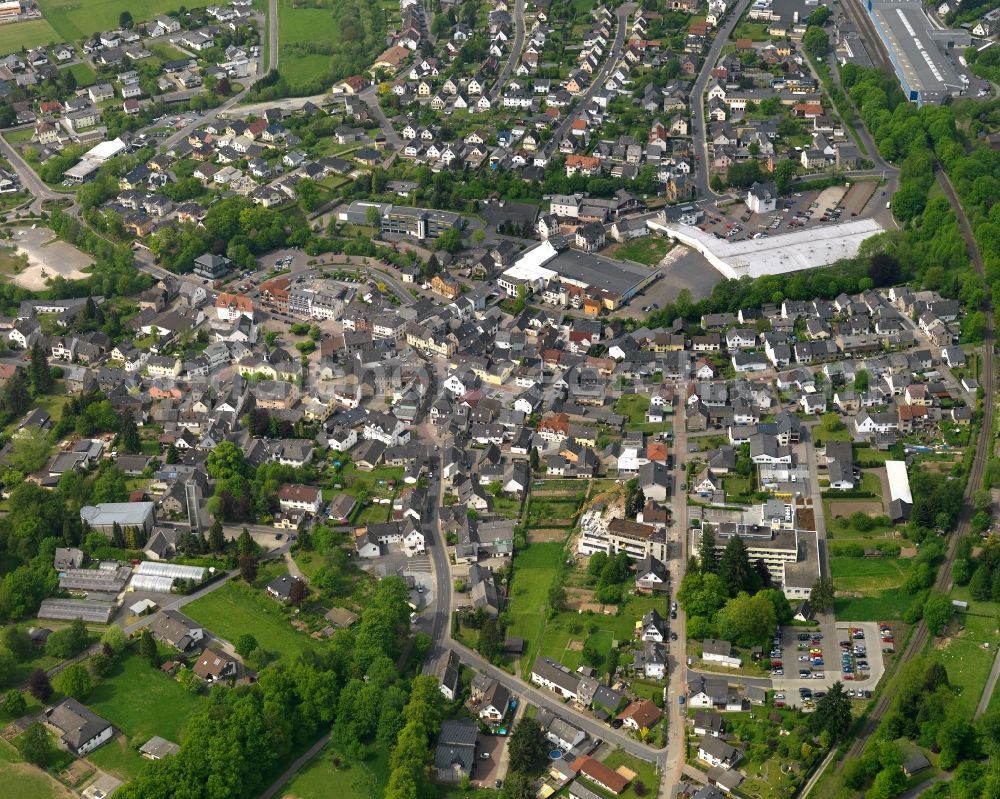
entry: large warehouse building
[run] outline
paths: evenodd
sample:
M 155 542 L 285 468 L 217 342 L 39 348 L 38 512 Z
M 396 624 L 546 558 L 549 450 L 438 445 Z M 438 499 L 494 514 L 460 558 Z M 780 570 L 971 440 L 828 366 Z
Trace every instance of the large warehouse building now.
M 966 86 L 944 52 L 944 48 L 963 46 L 969 44 L 969 33 L 965 31 L 932 28 L 919 0 L 867 0 L 867 10 L 893 64 L 898 79 L 906 96 L 919 104 L 944 102 L 948 98 L 963 95 Z

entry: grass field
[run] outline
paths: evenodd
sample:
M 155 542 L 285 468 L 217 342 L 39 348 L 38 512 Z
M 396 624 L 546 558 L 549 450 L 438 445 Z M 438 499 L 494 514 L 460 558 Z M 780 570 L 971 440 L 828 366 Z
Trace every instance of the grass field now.
M 616 402 L 614 408 L 614 412 L 628 417 L 627 425 L 637 425 L 645 423 L 645 415 L 649 407 L 649 397 L 636 394 L 623 394 Z
M 998 640 L 996 619 L 966 614 L 954 621 L 943 639 L 932 639 L 929 645 L 931 657 L 939 661 L 946 667 L 951 684 L 961 689 L 953 701 L 967 718 L 972 718 L 981 697 L 983 689 L 995 658 Z M 957 624 L 964 624 L 964 629 L 958 631 Z M 984 649 L 984 643 L 988 643 L 990 648 Z
M 513 577 L 511 582 L 508 614 L 510 621 L 508 633 L 525 639 L 527 651 L 531 651 L 538 646 L 545 623 L 545 614 L 548 603 L 547 594 L 559 569 L 564 553 L 563 543 L 537 543 L 516 554 L 513 563 Z M 525 657 L 526 667 L 530 669 L 530 659 Z
M 38 4 L 45 18 L 58 35 L 57 40 L 74 41 L 81 39 L 96 31 L 104 31 L 117 28 L 121 11 L 129 11 L 136 23 L 153 19 L 158 15 L 177 8 L 178 4 L 169 0 L 78 0 L 38 0 Z M 209 0 L 191 0 L 184 4 L 188 9 L 210 5 Z
M 888 589 L 895 589 L 903 584 L 911 568 L 911 561 L 907 559 L 893 558 L 856 558 L 832 557 L 830 561 L 831 570 L 837 590 L 855 592 L 875 596 Z
M 901 619 L 904 613 L 911 603 L 913 598 L 899 587 L 883 590 L 878 596 L 864 596 L 856 598 L 852 597 L 835 599 L 835 614 L 838 619 L 856 621 L 876 621 Z
M 340 799 L 365 799 L 382 794 L 386 786 L 389 772 L 388 761 L 389 751 L 375 751 L 370 759 L 348 766 L 334 766 L 335 751 L 329 745 L 314 760 L 283 787 L 278 796 L 299 799 L 323 799 L 335 795 Z
M 79 88 L 84 88 L 93 85 L 97 81 L 96 74 L 92 67 L 84 63 L 77 63 L 68 68 L 73 74 Z
M 30 48 L 60 42 L 60 37 L 47 20 L 43 19 L 0 25 L 0 53 L 20 52 L 22 47 Z
M 329 10 L 312 8 L 294 8 L 291 0 L 279 0 L 278 11 L 279 64 L 281 73 L 291 84 L 310 81 L 320 74 L 327 72 L 330 67 L 330 57 L 326 55 L 301 53 L 288 50 L 289 46 L 330 41 L 332 20 Z
M 672 243 L 665 239 L 648 235 L 624 244 L 617 248 L 614 254 L 617 259 L 634 261 L 652 266 L 658 263 L 672 248 Z
M 6 786 L 5 795 L 22 799 L 71 799 L 76 795 L 39 769 L 23 761 L 14 746 L 5 741 L 0 741 L 0 785 Z
M 615 750 L 603 761 L 605 765 L 612 769 L 624 766 L 637 774 L 636 780 L 631 783 L 619 796 L 629 798 L 649 795 L 653 796 L 657 795 L 660 777 L 653 764 L 630 755 L 621 750 Z M 641 782 L 646 789 L 640 793 L 636 788 L 636 782 Z
M 87 703 L 93 710 L 107 719 L 117 728 L 123 731 L 133 744 L 141 745 L 155 734 L 177 742 L 186 719 L 199 707 L 201 700 L 184 689 L 177 680 L 153 668 L 136 654 L 125 656 L 111 674 L 97 685 L 87 699 Z
M 312 639 L 292 627 L 274 602 L 266 598 L 261 591 L 256 597 L 250 595 L 247 590 L 230 582 L 220 588 L 183 608 L 186 615 L 202 624 L 214 634 L 235 643 L 241 634 L 249 632 L 255 636 L 259 645 L 269 652 L 290 657 L 313 647 Z

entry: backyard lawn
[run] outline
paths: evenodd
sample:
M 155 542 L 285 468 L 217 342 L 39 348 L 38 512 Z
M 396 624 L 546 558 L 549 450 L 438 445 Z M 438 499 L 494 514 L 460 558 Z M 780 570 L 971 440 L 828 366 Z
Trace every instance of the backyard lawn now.
M 630 755 L 620 749 L 613 752 L 602 762 L 611 769 L 616 769 L 622 765 L 636 773 L 637 777 L 619 796 L 626 797 L 655 796 L 658 791 L 660 776 L 653 764 Z M 638 783 L 642 784 L 644 790 L 637 790 Z
M 389 771 L 388 762 L 388 751 L 373 751 L 374 756 L 369 759 L 349 765 L 335 766 L 334 761 L 337 752 L 328 745 L 311 763 L 293 777 L 279 792 L 279 796 L 297 799 L 323 799 L 335 795 L 340 799 L 368 799 L 382 794 L 386 786 Z
M 74 0 L 37 0 L 45 19 L 58 34 L 56 41 L 78 41 L 96 31 L 112 30 L 118 27 L 119 15 L 126 10 L 131 13 L 136 23 L 151 20 L 158 15 L 177 8 L 177 4 L 171 0 L 89 0 L 85 3 Z M 209 0 L 191 0 L 184 6 L 192 8 L 210 5 Z
M 93 85 L 96 81 L 96 74 L 91 66 L 83 62 L 71 65 L 68 69 L 73 74 L 79 88 L 84 88 Z
M 510 601 L 507 613 L 510 619 L 508 633 L 525 639 L 527 652 L 534 651 L 538 647 L 545 624 L 545 614 L 548 603 L 548 591 L 559 570 L 564 554 L 563 543 L 536 543 L 516 554 L 513 563 L 513 574 L 510 590 Z M 524 658 L 526 668 L 530 670 L 531 658 Z
M 200 706 L 201 699 L 190 693 L 175 679 L 153 668 L 136 654 L 125 655 L 115 667 L 111 675 L 101 681 L 87 697 L 87 705 L 125 733 L 132 745 L 139 746 L 156 734 L 177 743 L 186 719 Z
M 619 260 L 629 260 L 652 266 L 657 264 L 672 248 L 671 242 L 662 238 L 648 235 L 624 244 L 617 248 L 614 254 Z
M 241 634 L 249 632 L 255 636 L 259 645 L 269 652 L 291 657 L 304 650 L 313 648 L 312 638 L 292 627 L 275 602 L 268 599 L 261 591 L 253 594 L 243 586 L 229 582 L 220 588 L 184 607 L 184 614 L 201 623 L 215 635 L 235 644 Z
M 0 785 L 8 786 L 9 796 L 19 799 L 72 799 L 76 795 L 43 771 L 22 761 L 20 754 L 13 745 L 5 741 L 0 741 Z
M 628 417 L 627 424 L 632 425 L 644 424 L 646 412 L 649 406 L 649 399 L 647 396 L 635 394 L 623 394 L 616 402 L 614 408 L 615 413 Z

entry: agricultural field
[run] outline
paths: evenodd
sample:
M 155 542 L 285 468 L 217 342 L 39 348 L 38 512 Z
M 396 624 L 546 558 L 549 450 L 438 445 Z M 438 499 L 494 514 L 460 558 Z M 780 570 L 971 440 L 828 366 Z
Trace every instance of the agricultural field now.
M 168 0 L 85 0 L 37 0 L 44 18 L 57 34 L 56 41 L 79 41 L 95 32 L 118 28 L 119 15 L 124 11 L 130 11 L 135 22 L 150 20 L 159 15 L 178 8 L 177 4 Z M 192 0 L 184 5 L 188 8 L 196 8 L 210 5 L 209 0 Z
M 884 591 L 902 586 L 911 569 L 911 561 L 907 559 L 886 557 L 878 558 L 831 557 L 830 562 L 831 571 L 838 591 L 844 591 L 871 596 L 878 596 Z
M 261 647 L 270 653 L 290 658 L 313 646 L 312 640 L 306 634 L 294 629 L 275 601 L 268 599 L 262 591 L 253 591 L 232 581 L 186 606 L 184 614 L 199 622 L 216 635 L 234 644 L 242 633 L 252 633 Z
M 5 54 L 21 51 L 22 47 L 32 48 L 53 43 L 60 43 L 60 37 L 46 19 L 41 20 L 32 20 L 0 26 L 0 53 Z

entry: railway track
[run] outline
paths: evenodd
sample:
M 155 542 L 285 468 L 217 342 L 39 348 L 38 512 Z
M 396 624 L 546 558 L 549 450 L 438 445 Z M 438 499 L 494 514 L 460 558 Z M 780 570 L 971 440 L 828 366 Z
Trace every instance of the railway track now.
M 992 453 L 993 426 L 996 407 L 995 352 L 995 331 L 992 311 L 988 302 L 986 307 L 987 323 L 982 352 L 983 367 L 980 381 L 984 389 L 983 416 L 973 462 L 963 498 L 963 503 L 956 529 L 950 537 L 945 559 L 940 569 L 934 588 L 946 593 L 951 589 L 953 566 L 959 540 L 970 532 L 970 522 L 974 512 L 970 497 L 982 484 L 988 460 Z M 944 172 L 938 169 L 935 176 L 956 214 L 961 232 L 973 266 L 985 283 L 984 265 L 970 225 L 951 184 Z M 867 742 L 890 705 L 891 699 L 890 691 L 882 690 L 861 731 L 848 751 L 849 755 L 856 758 L 861 755 Z M 899 666 L 910 661 L 924 650 L 929 634 L 926 623 L 922 620 L 914 630 L 900 658 Z

